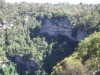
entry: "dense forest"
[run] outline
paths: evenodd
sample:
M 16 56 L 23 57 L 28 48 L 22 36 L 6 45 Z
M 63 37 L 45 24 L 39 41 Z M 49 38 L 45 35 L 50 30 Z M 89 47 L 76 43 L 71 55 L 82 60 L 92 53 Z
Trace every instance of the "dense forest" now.
M 92 75 L 94 71 L 99 70 L 100 70 L 100 20 L 100 4 L 84 4 L 82 3 L 78 4 L 60 3 L 56 4 L 44 3 L 29 3 L 25 2 L 17 3 L 8 3 L 3 0 L 0 0 L 0 75 Z M 75 25 L 74 29 L 72 31 L 72 37 L 76 37 L 77 30 L 80 28 L 89 35 L 89 36 L 80 42 L 71 39 L 66 36 L 62 35 L 54 36 L 49 35 L 46 33 L 40 33 L 40 31 L 41 27 L 44 22 L 45 19 L 52 18 L 56 18 L 55 22 L 59 21 L 59 17 L 67 17 L 70 23 Z

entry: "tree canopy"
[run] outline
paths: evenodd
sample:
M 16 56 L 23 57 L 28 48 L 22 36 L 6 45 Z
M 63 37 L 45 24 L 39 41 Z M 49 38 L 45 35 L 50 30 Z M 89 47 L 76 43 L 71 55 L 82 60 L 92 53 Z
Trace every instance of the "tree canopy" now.
M 100 48 L 99 50 L 100 44 L 100 37 L 99 39 L 100 33 L 100 8 L 100 4 L 94 4 L 96 5 L 90 4 L 81 4 L 83 3 L 77 4 L 61 3 L 57 4 L 41 3 L 29 3 L 25 2 L 17 3 L 7 3 L 3 0 L 0 0 L 0 63 L 0 75 L 48 75 L 51 73 L 51 75 L 58 75 L 63 74 L 63 75 L 68 73 L 72 75 L 83 75 L 87 74 L 82 71 L 84 71 L 83 69 L 87 67 L 91 70 L 99 70 L 100 68 L 100 58 Z M 72 40 L 65 36 L 59 35 L 57 37 L 51 36 L 45 33 L 43 34 L 40 33 L 40 29 L 45 19 L 50 18 L 55 19 L 53 18 L 58 18 L 60 17 L 67 17 L 71 25 L 75 25 L 75 27 L 72 32 L 72 35 L 75 36 L 78 28 L 80 28 L 87 33 L 91 35 L 81 42 L 80 41 L 79 45 L 78 42 Z M 3 28 L 5 24 L 10 25 L 8 24 L 13 23 L 13 27 Z M 15 57 L 19 57 L 21 58 L 20 62 L 14 62 L 16 61 Z M 71 56 L 73 57 L 70 57 L 72 53 L 74 53 L 74 52 L 76 53 Z M 29 63 L 31 63 L 30 65 L 32 66 L 30 68 Z M 93 34 L 94 31 L 98 31 L 94 33 Z M 76 46 L 76 50 L 75 52 L 75 48 Z M 31 64 L 33 63 L 36 65 Z M 77 45 L 78 43 L 78 47 L 77 46 Z M 88 73 L 91 74 L 93 73 Z

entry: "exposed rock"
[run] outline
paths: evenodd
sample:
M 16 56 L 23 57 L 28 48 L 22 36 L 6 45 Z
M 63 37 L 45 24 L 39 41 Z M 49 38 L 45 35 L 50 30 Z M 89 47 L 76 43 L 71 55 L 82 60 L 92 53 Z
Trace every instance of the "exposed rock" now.
M 92 74 L 95 75 L 100 75 L 100 71 L 96 71 Z
M 77 37 L 75 38 L 71 36 L 71 33 L 73 29 L 75 26 L 75 24 L 71 25 L 67 18 L 68 17 L 63 17 L 59 18 L 60 19 L 56 22 L 54 22 L 55 19 L 50 18 L 52 19 L 47 18 L 44 22 L 44 24 L 42 26 L 40 31 L 41 33 L 45 33 L 45 32 L 49 34 L 50 35 L 58 36 L 57 35 L 59 34 L 64 35 L 68 37 L 73 40 L 77 41 L 81 41 L 82 40 L 86 37 L 88 36 L 85 32 L 81 31 L 81 30 L 80 28 L 77 32 Z
M 2 59 L 0 57 L 0 66 L 1 64 L 3 68 L 4 67 L 6 66 L 6 62 Z
M 33 67 L 37 67 L 36 63 L 33 61 L 26 61 L 27 68 Z
M 1 60 L 0 58 L 0 64 L 4 63 L 3 62 L 2 58 Z
M 15 56 L 14 59 L 15 63 L 20 64 L 25 64 L 27 68 L 34 67 L 32 68 L 37 68 L 38 70 L 38 66 L 36 62 L 32 60 L 23 60 L 22 57 L 18 56 Z
M 19 63 L 22 62 L 22 58 L 20 56 L 16 56 L 15 58 L 15 62 Z
M 77 32 L 77 34 L 76 41 L 80 41 L 84 39 L 84 38 L 88 36 L 89 35 L 85 32 L 80 30 L 82 29 L 79 28 Z
M 0 20 L 0 28 L 6 29 L 7 28 L 12 28 L 14 25 L 14 23 L 12 22 L 3 21 L 2 23 Z

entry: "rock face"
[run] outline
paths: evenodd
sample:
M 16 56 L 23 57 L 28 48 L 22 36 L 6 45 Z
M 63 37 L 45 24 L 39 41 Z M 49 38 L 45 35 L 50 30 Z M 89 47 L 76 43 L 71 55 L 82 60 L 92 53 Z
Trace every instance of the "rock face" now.
M 3 21 L 4 22 L 0 21 L 0 29 L 3 28 L 4 29 L 8 28 L 12 28 L 14 24 L 13 22 L 9 22 Z
M 3 68 L 4 67 L 6 66 L 6 62 L 0 58 L 0 66 L 1 64 Z
M 77 32 L 77 37 L 75 38 L 71 36 L 71 33 L 74 27 L 75 27 L 74 23 L 72 26 L 70 23 L 67 18 L 68 17 L 62 17 L 58 19 L 57 18 L 55 19 L 49 19 L 47 18 L 44 22 L 44 23 L 41 28 L 40 32 L 43 33 L 49 33 L 47 34 L 57 36 L 59 34 L 64 35 L 68 37 L 73 40 L 77 41 L 81 41 L 82 40 L 86 37 L 88 36 L 85 32 L 81 31 L 81 30 L 80 28 Z
M 92 74 L 95 75 L 100 75 L 100 71 L 96 71 Z
M 23 60 L 22 57 L 18 56 L 15 56 L 13 61 L 18 64 L 24 64 L 28 69 L 32 67 L 35 68 L 39 69 L 37 68 L 39 68 L 37 63 L 35 61 L 31 60 Z
M 85 32 L 80 30 L 82 29 L 79 28 L 77 32 L 77 34 L 76 41 L 80 41 L 87 37 L 89 35 Z

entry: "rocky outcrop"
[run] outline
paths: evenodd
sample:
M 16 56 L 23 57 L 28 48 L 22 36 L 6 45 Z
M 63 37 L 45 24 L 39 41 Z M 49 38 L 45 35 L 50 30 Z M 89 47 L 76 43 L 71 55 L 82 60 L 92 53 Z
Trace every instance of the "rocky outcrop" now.
M 80 41 L 87 37 L 89 35 L 85 32 L 80 30 L 82 29 L 80 27 L 77 32 L 77 34 L 76 41 Z
M 6 67 L 7 63 L 7 61 L 4 61 L 1 57 L 0 59 L 0 64 L 2 67 Z
M 3 21 L 0 21 L 0 28 L 6 29 L 7 28 L 12 28 L 14 24 L 13 22 L 9 22 L 5 21 L 1 22 Z
M 78 29 L 77 33 L 77 37 L 75 38 L 71 36 L 71 33 L 73 29 L 75 26 L 75 24 L 71 25 L 67 18 L 68 17 L 63 17 L 59 18 L 52 19 L 51 17 L 51 19 L 47 18 L 44 22 L 44 23 L 41 28 L 40 32 L 43 33 L 49 33 L 47 34 L 57 36 L 59 34 L 64 35 L 68 37 L 73 40 L 77 41 L 81 41 L 82 40 L 86 37 L 89 36 L 84 32 L 80 30 L 82 29 Z
M 92 74 L 95 75 L 100 75 L 100 71 L 96 71 Z
M 23 60 L 23 58 L 19 56 L 15 56 L 13 60 L 16 64 L 22 64 L 23 65 L 24 64 L 28 69 L 32 67 L 38 69 L 39 68 L 37 63 L 35 61 L 31 60 Z

